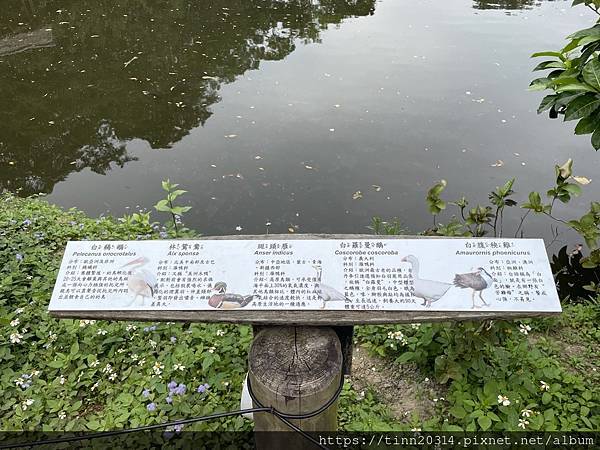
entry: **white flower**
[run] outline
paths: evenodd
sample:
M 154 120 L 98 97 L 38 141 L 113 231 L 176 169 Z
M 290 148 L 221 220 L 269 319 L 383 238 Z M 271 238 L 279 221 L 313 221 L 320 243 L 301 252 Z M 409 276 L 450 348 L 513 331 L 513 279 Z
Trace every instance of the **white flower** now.
M 418 330 L 420 328 L 421 324 L 419 323 L 413 323 L 412 325 L 411 323 L 411 328 L 414 328 L 412 329 Z
M 57 340 L 57 334 L 50 331 L 49 333 L 48 340 L 49 342 L 53 342 Z
M 123 348 L 121 348 L 117 350 L 117 354 L 118 353 L 120 354 L 125 352 L 126 350 Z
M 97 359 L 89 363 L 90 368 L 91 367 L 95 367 L 98 366 L 100 362 Z
M 243 228 L 242 227 L 238 225 L 239 226 L 236 226 L 235 230 L 238 231 L 242 231 Z
M 24 310 L 24 308 L 18 308 L 15 310 L 15 314 L 21 314 Z
M 58 417 L 60 420 L 64 420 L 67 416 L 65 412 L 64 411 L 60 411 L 62 412 L 59 412 Z
M 86 325 L 90 325 L 95 323 L 97 321 L 95 320 L 80 320 L 79 325 L 81 327 L 85 327 Z
M 99 386 L 100 382 L 101 381 L 97 381 L 91 388 L 91 391 L 93 391 Z
M 519 329 L 520 333 L 526 335 L 531 331 L 531 327 L 529 325 L 521 324 L 520 323 Z
M 164 369 L 164 365 L 157 361 L 156 361 L 153 366 L 153 370 L 156 375 L 160 375 L 161 374 L 163 369 Z
M 109 380 L 113 381 L 117 378 L 117 374 L 115 373 L 110 373 L 112 374 L 108 377 L 109 379 Z
M 501 395 L 498 395 L 498 403 L 503 405 L 504 406 L 509 406 L 511 403 L 509 399 L 505 396 Z
M 138 327 L 132 324 L 128 324 L 126 328 L 127 331 L 136 330 L 137 328 Z
M 222 383 L 225 387 L 229 386 L 230 383 L 226 381 L 223 381 Z
M 16 327 L 20 324 L 20 320 L 17 318 L 13 320 L 10 323 L 10 324 L 12 327 Z
M 110 364 L 106 364 L 106 365 L 102 370 L 102 372 L 107 373 L 112 373 L 113 371 L 112 366 Z
M 214 347 L 210 347 L 207 351 L 212 354 L 216 349 L 216 347 L 212 346 Z
M 521 412 L 522 417 L 531 417 L 531 416 L 533 413 L 533 411 L 528 409 L 523 409 Z
M 528 424 L 529 426 L 529 421 L 528 421 L 524 419 L 519 419 L 518 427 L 525 429 Z
M 225 331 L 224 331 L 220 329 L 219 328 L 216 332 L 216 335 L 219 336 L 223 336 L 225 335 Z
M 32 399 L 28 399 L 24 401 L 21 404 L 22 409 L 25 410 L 34 403 L 34 400 Z
M 185 366 L 181 364 L 175 364 L 173 368 L 174 370 L 178 370 L 183 371 L 185 368 Z
M 138 362 L 138 366 L 140 366 L 144 365 L 146 361 L 145 358 L 143 358 Z
M 65 384 L 66 380 L 66 378 L 65 377 L 61 375 L 59 381 L 60 384 L 63 385 Z
M 42 372 L 38 370 L 37 370 L 33 370 L 31 373 L 32 376 L 37 376 Z
M 412 428 L 411 431 L 416 432 L 420 432 L 421 430 L 421 428 Z
M 21 334 L 17 333 L 14 333 L 10 334 L 9 338 L 11 342 L 11 343 L 16 344 L 20 343 L 23 337 Z
M 103 336 L 107 334 L 107 330 L 101 329 L 100 328 L 97 332 L 98 335 L 103 335 Z
M 133 354 L 129 357 L 131 357 L 132 361 L 136 361 L 140 358 L 139 357 L 137 354 Z
M 540 390 L 543 391 L 548 391 L 550 390 L 550 386 L 545 382 L 541 380 L 540 383 Z
M 157 345 L 157 344 L 158 343 L 153 340 L 149 340 L 149 343 L 152 348 L 155 349 Z
M 28 329 L 24 327 L 24 328 L 21 329 L 21 333 L 25 334 L 26 333 L 28 332 Z

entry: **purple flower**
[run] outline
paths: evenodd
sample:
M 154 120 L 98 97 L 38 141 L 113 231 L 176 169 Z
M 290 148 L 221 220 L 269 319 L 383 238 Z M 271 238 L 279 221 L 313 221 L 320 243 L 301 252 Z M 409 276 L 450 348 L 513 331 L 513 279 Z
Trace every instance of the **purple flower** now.
M 168 233 L 164 231 L 160 231 L 159 233 L 159 237 L 162 239 L 164 239 L 168 238 Z
M 144 389 L 142 393 L 142 395 L 146 398 L 150 395 L 150 391 L 148 389 Z
M 176 433 L 180 433 L 182 430 L 184 426 L 184 424 L 178 424 L 174 426 L 174 429 Z
M 169 439 L 173 437 L 174 435 L 175 434 L 171 431 L 166 431 L 163 433 L 163 437 L 168 440 Z
M 205 385 L 201 385 L 197 388 L 197 392 L 199 393 L 203 393 L 207 390 L 206 389 Z
M 176 343 L 177 339 L 175 336 L 171 336 L 170 340 L 172 343 Z
M 168 390 L 172 390 L 176 388 L 178 384 L 176 381 L 172 381 L 168 383 L 167 386 L 170 389 Z
M 206 383 L 202 386 L 204 386 L 207 391 L 210 387 L 211 386 L 207 383 Z
M 24 258 L 22 254 L 18 253 L 15 256 L 18 261 L 24 260 L 22 259 Z
M 151 412 L 156 410 L 156 404 L 153 402 L 147 405 L 147 410 Z
M 166 402 L 169 404 L 171 404 L 173 400 L 171 396 L 167 396 L 166 398 Z
M 180 384 L 174 391 L 175 394 L 177 395 L 181 395 L 185 394 L 187 388 L 185 384 Z
M 23 225 L 27 226 L 31 225 L 32 222 L 30 221 L 32 220 L 26 219 L 23 221 Z

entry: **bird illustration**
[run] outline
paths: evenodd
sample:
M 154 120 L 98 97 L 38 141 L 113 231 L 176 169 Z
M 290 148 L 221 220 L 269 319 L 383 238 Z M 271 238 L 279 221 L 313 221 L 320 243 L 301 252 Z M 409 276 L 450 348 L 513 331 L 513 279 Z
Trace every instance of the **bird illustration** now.
M 134 296 L 130 305 L 134 304 L 138 297 L 142 297 L 142 302 L 141 304 L 143 307 L 145 298 L 152 298 L 157 287 L 157 280 L 154 274 L 143 268 L 149 261 L 145 256 L 141 256 L 121 266 L 120 269 L 128 267 L 131 271 L 127 282 L 129 290 Z
M 452 284 L 438 281 L 419 278 L 419 260 L 413 255 L 409 255 L 400 260 L 404 262 L 408 262 L 412 265 L 413 283 L 413 295 L 424 300 L 423 306 L 430 308 L 432 303 L 438 300 L 452 287 Z
M 312 266 L 317 272 L 315 287 L 314 291 L 319 297 L 323 303 L 321 309 L 325 309 L 326 302 L 333 301 L 350 301 L 345 295 L 333 288 L 321 282 L 322 276 L 322 266 L 319 264 L 317 264 Z
M 227 286 L 226 282 L 217 282 L 213 287 L 213 293 L 207 302 L 212 308 L 224 309 L 228 310 L 233 309 L 242 308 L 249 304 L 257 295 L 250 295 L 244 296 L 239 294 L 229 293 L 226 292 Z
M 482 267 L 478 267 L 477 271 L 463 274 L 456 274 L 454 280 L 454 285 L 463 289 L 468 288 L 472 289 L 472 309 L 481 307 L 475 305 L 475 292 L 479 292 L 479 297 L 485 306 L 490 306 L 484 299 L 482 295 L 482 291 L 492 286 L 495 279 Z

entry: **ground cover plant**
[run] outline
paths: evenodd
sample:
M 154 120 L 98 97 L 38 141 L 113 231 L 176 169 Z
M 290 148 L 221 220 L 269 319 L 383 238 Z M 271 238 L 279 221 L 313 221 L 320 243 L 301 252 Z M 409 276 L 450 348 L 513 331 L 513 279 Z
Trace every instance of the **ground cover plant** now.
M 165 181 L 166 200 L 158 202 L 154 212 L 142 210 L 118 219 L 109 217 L 91 218 L 74 209 L 65 211 L 36 197 L 20 198 L 10 194 L 1 195 L 0 226 L 0 389 L 5 400 L 0 407 L 0 427 L 4 430 L 102 430 L 136 427 L 238 409 L 248 350 L 252 335 L 250 327 L 216 324 L 189 324 L 58 320 L 47 316 L 47 306 L 67 240 L 159 239 L 196 236 L 195 232 L 184 227 L 182 216 L 188 210 L 175 204 L 175 200 L 186 192 Z M 600 428 L 600 394 L 597 371 L 600 335 L 597 295 L 565 307 L 565 313 L 559 318 L 506 322 L 419 324 L 400 326 L 357 327 L 355 344 L 400 367 L 409 364 L 415 367 L 415 382 L 435 381 L 444 395 L 420 400 L 434 405 L 428 414 L 408 410 L 402 417 L 394 417 L 375 389 L 354 389 L 354 378 L 346 382 L 341 396 L 339 417 L 341 429 L 357 431 L 368 430 L 596 430 Z M 501 229 L 501 223 L 495 219 L 512 194 L 512 182 L 492 200 L 498 209 L 474 208 L 452 227 L 438 224 L 427 233 L 468 234 Z M 252 422 L 238 416 L 185 426 L 188 430 L 251 430 Z M 374 224 L 375 233 L 399 234 L 402 228 L 398 221 L 387 223 L 377 219 Z M 428 195 L 437 215 L 445 208 L 440 189 Z M 557 168 L 557 187 L 564 187 L 571 175 Z M 164 226 L 152 220 L 162 212 L 168 213 L 168 223 Z M 548 192 L 551 202 L 562 193 L 555 189 Z M 165 430 L 173 435 L 183 427 Z M 542 205 L 540 213 L 553 213 Z

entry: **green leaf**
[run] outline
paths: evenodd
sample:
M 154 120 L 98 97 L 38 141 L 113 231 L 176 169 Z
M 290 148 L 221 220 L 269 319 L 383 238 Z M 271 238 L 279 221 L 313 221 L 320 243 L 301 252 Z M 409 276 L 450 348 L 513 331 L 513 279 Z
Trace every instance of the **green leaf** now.
M 545 404 L 549 404 L 552 399 L 552 397 L 550 393 L 548 392 L 544 392 L 542 396 L 542 403 Z
M 171 200 L 174 200 L 181 195 L 189 191 L 183 190 L 175 190 L 169 194 L 171 198 Z
M 564 61 L 565 59 L 562 53 L 553 51 L 544 51 L 540 52 L 537 52 L 531 55 L 531 58 L 544 56 L 551 57 L 555 57 L 560 59 Z
M 539 114 L 543 112 L 553 106 L 555 102 L 558 97 L 559 96 L 555 94 L 551 94 L 544 97 L 540 103 L 539 108 L 538 106 L 537 113 Z
M 485 431 L 489 429 L 492 423 L 491 419 L 489 417 L 485 416 L 481 416 L 477 418 L 477 422 L 478 422 L 482 430 Z
M 453 406 L 455 407 L 450 408 L 449 413 L 450 411 L 450 414 L 459 419 L 463 419 L 466 415 L 467 414 L 463 407 L 458 405 Z
M 574 120 L 589 116 L 593 112 L 600 107 L 600 98 L 596 95 L 590 94 L 586 94 L 575 99 L 568 105 L 565 114 L 565 121 Z
M 575 128 L 575 135 L 583 135 L 593 133 L 596 128 L 597 128 L 599 124 L 597 114 L 580 119 Z
M 591 142 L 595 150 L 599 150 L 600 148 L 600 125 L 593 133 L 592 135 Z
M 165 199 L 161 200 L 153 207 L 158 211 L 165 212 L 170 212 L 171 210 L 167 200 Z
M 590 86 L 584 83 L 571 83 L 567 84 L 561 85 L 555 89 L 557 93 L 570 92 L 588 92 L 593 93 L 597 91 Z
M 596 58 L 595 58 L 586 63 L 582 71 L 584 81 L 591 86 L 598 90 L 600 89 L 600 61 Z
M 558 61 L 544 61 L 540 63 L 533 69 L 533 71 L 537 71 L 544 70 L 551 68 L 564 68 L 564 64 L 562 62 Z
M 578 185 L 569 183 L 562 187 L 565 190 L 571 194 L 577 196 L 581 194 L 582 190 L 580 186 Z
M 530 84 L 528 90 L 531 91 L 536 91 L 543 90 L 547 89 L 549 85 L 552 81 L 550 78 L 544 77 L 542 78 L 538 78 L 533 80 Z
M 170 209 L 170 212 L 177 215 L 181 215 L 186 212 L 193 208 L 189 206 L 184 207 L 178 206 L 177 206 Z

